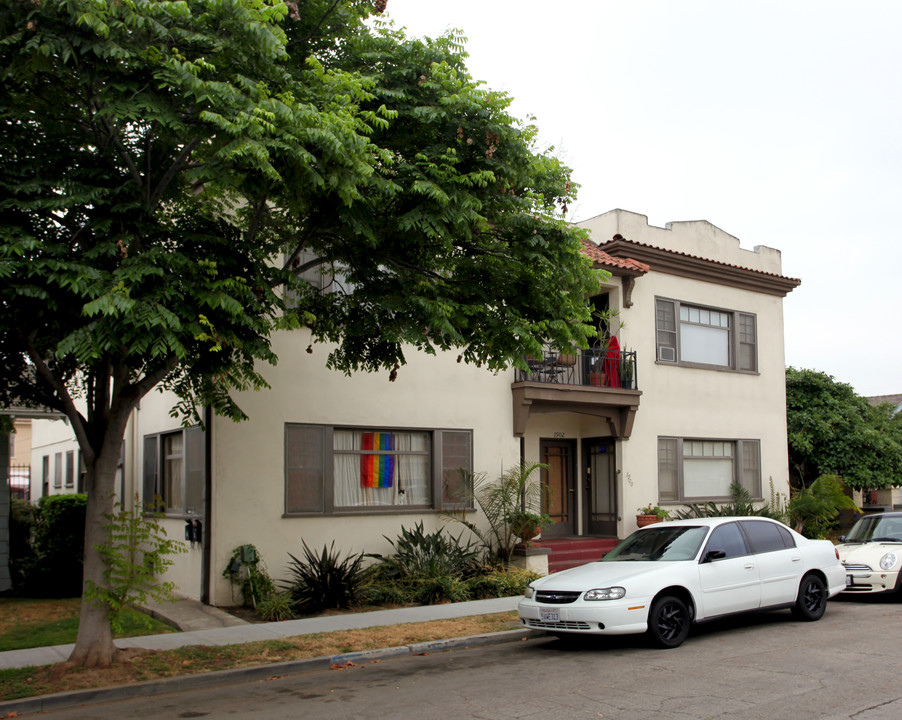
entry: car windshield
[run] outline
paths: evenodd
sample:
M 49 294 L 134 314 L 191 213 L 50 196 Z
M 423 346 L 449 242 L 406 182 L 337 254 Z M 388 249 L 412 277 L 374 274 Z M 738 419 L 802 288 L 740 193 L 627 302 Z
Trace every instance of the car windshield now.
M 864 516 L 857 521 L 845 538 L 846 542 L 902 541 L 902 516 Z
M 664 522 L 658 527 L 646 529 L 635 532 L 602 558 L 602 562 L 645 561 L 682 561 L 694 559 L 708 531 L 708 527 L 696 526 L 669 526 Z

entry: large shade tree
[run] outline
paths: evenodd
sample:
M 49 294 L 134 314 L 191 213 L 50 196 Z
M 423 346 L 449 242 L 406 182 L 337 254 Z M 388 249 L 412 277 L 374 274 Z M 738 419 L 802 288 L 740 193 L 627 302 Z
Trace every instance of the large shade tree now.
M 84 456 L 88 498 L 84 598 L 72 663 L 103 667 L 115 660 L 107 607 L 91 590 L 105 587 L 104 518 L 113 508 L 115 471 L 127 419 L 141 398 L 156 386 L 176 392 L 184 415 L 203 407 L 236 419 L 244 417 L 230 393 L 266 385 L 260 369 L 277 361 L 269 343 L 274 332 L 309 326 L 315 340 L 330 342 L 329 365 L 342 370 L 399 370 L 409 350 L 456 350 L 464 360 L 500 370 L 548 340 L 561 347 L 585 343 L 586 295 L 598 282 L 579 252 L 579 234 L 562 219 L 574 195 L 565 166 L 535 147 L 535 130 L 508 115 L 509 97 L 484 89 L 467 74 L 459 36 L 417 41 L 381 23 L 365 24 L 375 7 L 359 0 L 2 0 L 0 18 L 0 403 L 33 403 L 65 412 Z M 299 279 L 321 270 L 336 279 L 328 289 Z
M 879 489 L 902 485 L 902 414 L 894 415 L 891 405 L 872 406 L 849 385 L 835 380 L 832 376 L 814 370 L 788 368 L 786 374 L 789 457 L 792 485 L 801 489 L 809 487 L 822 475 L 840 475 L 845 486 L 864 489 Z

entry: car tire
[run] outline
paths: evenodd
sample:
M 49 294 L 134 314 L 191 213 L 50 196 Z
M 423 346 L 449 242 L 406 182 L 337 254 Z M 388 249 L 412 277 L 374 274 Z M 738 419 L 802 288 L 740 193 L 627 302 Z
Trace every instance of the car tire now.
M 792 610 L 793 614 L 799 619 L 806 621 L 817 621 L 824 615 L 828 598 L 825 583 L 816 575 L 806 575 L 801 581 L 796 603 Z
M 691 622 L 690 614 L 685 603 L 675 596 L 661 596 L 654 601 L 649 614 L 648 623 L 648 635 L 655 646 L 662 648 L 675 648 L 682 644 L 688 635 Z

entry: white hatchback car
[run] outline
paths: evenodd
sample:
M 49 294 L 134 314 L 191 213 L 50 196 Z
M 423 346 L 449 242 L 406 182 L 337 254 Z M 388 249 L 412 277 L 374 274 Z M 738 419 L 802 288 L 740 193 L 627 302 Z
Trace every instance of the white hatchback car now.
M 809 540 L 776 521 L 758 517 L 718 517 L 665 522 L 644 527 L 624 540 L 601 560 L 544 577 L 531 583 L 517 609 L 523 625 L 557 634 L 582 633 L 615 635 L 647 632 L 658 646 L 668 648 L 678 647 L 686 639 L 691 624 L 742 612 L 789 608 L 802 620 L 817 620 L 824 614 L 828 597 L 833 597 L 845 589 L 845 573 L 834 545 L 827 540 Z
M 864 593 L 894 593 L 899 591 L 902 566 L 902 511 L 865 515 L 858 520 L 847 535 L 841 538 L 837 550 L 848 577 L 846 590 L 847 594 Z

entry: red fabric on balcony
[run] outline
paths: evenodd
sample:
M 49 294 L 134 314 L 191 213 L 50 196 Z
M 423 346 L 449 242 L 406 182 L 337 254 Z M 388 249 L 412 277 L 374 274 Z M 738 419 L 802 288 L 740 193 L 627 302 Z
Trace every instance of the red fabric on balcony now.
M 615 387 L 620 387 L 620 381 L 619 377 L 620 355 L 621 357 L 619 342 L 616 336 L 612 335 L 609 340 L 607 350 L 603 364 L 603 371 L 606 376 L 606 382 L 608 386 Z

